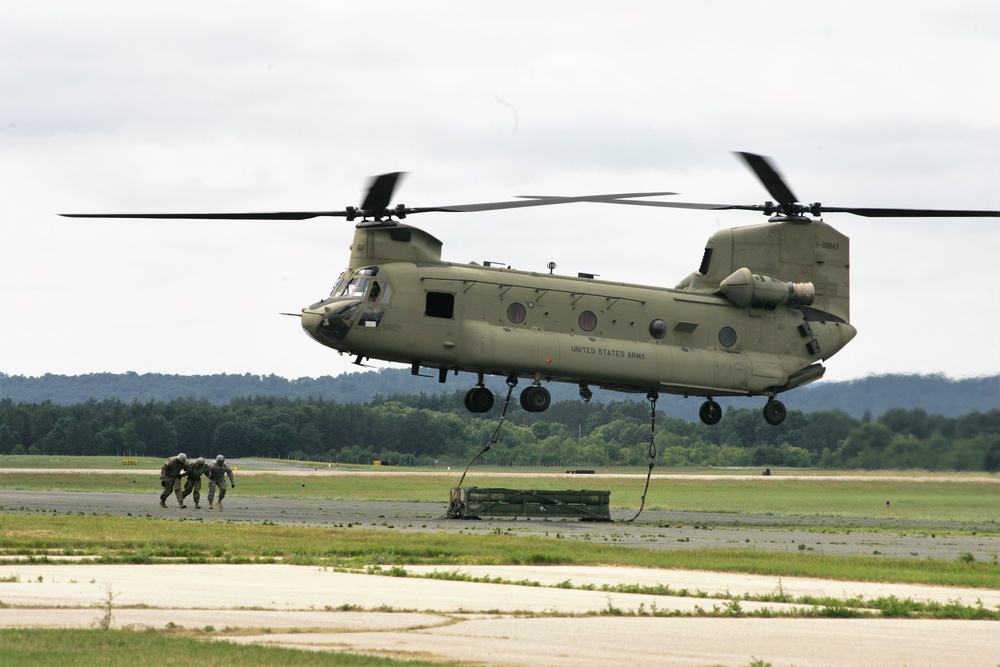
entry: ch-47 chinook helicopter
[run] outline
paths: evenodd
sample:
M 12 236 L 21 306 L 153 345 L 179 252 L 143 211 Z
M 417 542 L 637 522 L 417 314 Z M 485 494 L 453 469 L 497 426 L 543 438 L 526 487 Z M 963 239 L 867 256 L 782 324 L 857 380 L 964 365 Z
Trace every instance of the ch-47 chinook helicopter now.
M 296 312 L 306 333 L 321 344 L 356 357 L 355 364 L 370 358 L 410 364 L 415 375 L 423 368 L 437 369 L 440 383 L 452 372 L 475 372 L 478 382 L 465 394 L 465 406 L 475 414 L 492 410 L 495 394 L 483 384 L 486 375 L 506 376 L 511 392 L 519 377 L 532 382 L 519 395 L 524 410 L 537 413 L 548 409 L 552 398 L 543 381 L 575 383 L 583 400 L 590 400 L 593 386 L 656 396 L 658 392 L 705 397 L 698 414 L 705 424 L 716 424 L 722 416 L 718 396 L 765 396 L 764 419 L 775 426 L 784 420 L 787 408 L 774 396 L 823 377 L 823 362 L 841 350 L 858 333 L 850 323 L 849 238 L 818 218 L 821 214 L 839 212 L 871 217 L 963 217 L 1000 215 L 997 211 L 830 207 L 819 203 L 801 204 L 766 157 L 738 152 L 776 201 L 757 205 L 703 204 L 644 199 L 673 193 L 657 192 L 561 197 L 532 196 L 504 202 L 417 208 L 389 206 L 400 172 L 375 177 L 361 206 L 337 211 L 257 213 L 73 214 L 77 217 L 101 217 L 299 220 L 330 215 L 357 221 L 349 264 L 328 297 Z M 737 209 L 759 211 L 770 218 L 766 223 L 717 231 L 708 241 L 698 269 L 673 288 L 609 282 L 590 275 L 566 276 L 522 271 L 497 266 L 448 262 L 441 258 L 442 242 L 424 230 L 398 222 L 412 214 L 430 212 L 468 212 L 570 203 L 585 202 L 711 210 Z

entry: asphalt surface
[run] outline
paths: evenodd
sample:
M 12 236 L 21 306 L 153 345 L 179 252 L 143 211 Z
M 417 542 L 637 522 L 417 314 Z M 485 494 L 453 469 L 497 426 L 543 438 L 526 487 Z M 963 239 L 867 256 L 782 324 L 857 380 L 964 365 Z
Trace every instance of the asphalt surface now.
M 268 498 L 240 497 L 239 485 L 226 496 L 224 511 L 209 510 L 203 493 L 202 509 L 195 509 L 189 497 L 186 509 L 180 509 L 171 496 L 166 509 L 160 508 L 157 495 L 30 491 L 0 491 L 0 513 L 72 513 L 164 517 L 174 519 L 318 526 L 354 526 L 382 530 L 467 533 L 504 531 L 516 534 L 538 534 L 653 549 L 752 548 L 779 551 L 802 551 L 834 555 L 881 555 L 902 558 L 954 560 L 967 553 L 977 560 L 992 561 L 1000 552 L 1000 537 L 995 526 L 976 526 L 953 522 L 904 520 L 891 518 L 873 519 L 806 517 L 645 510 L 635 522 L 628 522 L 636 512 L 612 512 L 612 523 L 575 520 L 487 518 L 479 520 L 446 519 L 447 503 L 338 501 L 303 498 Z
M 163 628 L 169 624 L 223 640 L 437 661 L 507 667 L 637 665 L 745 667 L 757 660 L 779 667 L 907 665 L 997 666 L 1000 662 L 1000 622 L 943 620 L 672 617 L 664 613 L 690 614 L 698 609 L 725 609 L 732 600 L 711 598 L 782 592 L 792 596 L 877 599 L 887 597 L 1000 608 L 1000 581 L 991 589 L 965 589 L 664 570 L 614 568 L 481 566 L 437 569 L 473 578 L 538 583 L 533 586 L 424 578 L 434 567 L 409 565 L 406 577 L 337 572 L 317 567 L 282 565 L 94 565 L 75 563 L 36 565 L 0 561 L 0 627 L 94 627 L 105 613 L 100 606 L 113 596 L 113 628 Z M 951 532 L 970 526 L 893 520 L 851 520 L 647 511 L 631 524 L 613 512 L 614 523 L 524 519 L 445 520 L 445 503 L 322 501 L 306 498 L 261 499 L 239 496 L 239 487 L 227 495 L 224 511 L 177 507 L 173 498 L 165 510 L 152 495 L 17 491 L 0 490 L 0 515 L 12 513 L 70 513 L 165 517 L 172 519 L 320 526 L 347 525 L 397 531 L 533 533 L 651 549 L 683 549 L 719 546 L 953 560 L 965 552 L 989 562 L 1000 552 L 1000 537 Z M 617 585 L 668 586 L 676 595 L 609 592 L 600 588 Z M 742 612 L 788 610 L 788 604 L 739 601 Z M 195 600 L 178 593 L 202 579 L 213 592 Z

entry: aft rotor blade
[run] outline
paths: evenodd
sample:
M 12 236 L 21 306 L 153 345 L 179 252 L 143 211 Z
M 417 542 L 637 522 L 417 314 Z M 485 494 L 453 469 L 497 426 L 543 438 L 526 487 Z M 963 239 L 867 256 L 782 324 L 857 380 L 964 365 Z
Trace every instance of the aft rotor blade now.
M 922 209 L 883 208 L 833 207 L 823 205 L 820 212 L 840 212 L 869 217 L 994 217 L 1000 217 L 1000 211 L 980 210 L 956 210 Z
M 763 156 L 746 152 L 736 152 L 754 172 L 771 195 L 782 205 L 790 206 L 798 201 L 775 167 Z

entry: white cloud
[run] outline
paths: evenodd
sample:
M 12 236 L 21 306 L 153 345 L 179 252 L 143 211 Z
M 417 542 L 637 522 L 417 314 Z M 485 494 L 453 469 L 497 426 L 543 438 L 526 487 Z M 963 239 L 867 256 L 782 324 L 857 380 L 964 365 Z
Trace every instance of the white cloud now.
M 416 206 L 499 200 L 520 194 L 570 194 L 660 189 L 681 191 L 680 200 L 759 204 L 768 194 L 728 151 L 748 150 L 773 156 L 798 197 L 834 205 L 998 209 L 1000 141 L 1000 9 L 992 2 L 908 3 L 841 2 L 828 7 L 788 2 L 547 2 L 469 3 L 449 2 L 37 2 L 0 5 L 0 309 L 4 314 L 2 372 L 31 374 L 129 370 L 180 373 L 249 372 L 295 376 L 328 374 L 347 365 L 302 335 L 295 320 L 278 316 L 322 297 L 345 265 L 352 229 L 340 220 L 263 224 L 68 221 L 54 214 L 71 211 L 330 209 L 359 203 L 368 175 L 410 169 L 396 200 Z M 844 215 L 830 219 L 853 238 L 853 309 L 861 334 L 829 364 L 834 380 L 878 372 L 997 373 L 1000 359 L 985 337 L 1000 326 L 1000 307 L 989 292 L 1000 240 L 994 221 L 867 220 Z M 446 260 L 499 259 L 537 270 L 553 259 L 569 273 L 586 270 L 614 280 L 672 285 L 697 266 L 706 237 L 719 226 L 755 223 L 754 214 L 579 206 L 460 216 L 427 216 L 413 220 L 444 240 Z

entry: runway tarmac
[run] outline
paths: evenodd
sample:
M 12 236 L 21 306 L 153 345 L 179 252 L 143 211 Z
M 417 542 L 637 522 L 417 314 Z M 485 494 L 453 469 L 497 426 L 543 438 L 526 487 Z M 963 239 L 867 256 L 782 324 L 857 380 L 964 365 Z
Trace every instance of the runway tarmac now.
M 467 577 L 538 583 L 534 586 L 422 578 L 434 567 L 409 566 L 408 577 L 336 572 L 324 568 L 284 565 L 30 565 L 0 561 L 0 626 L 90 627 L 104 614 L 98 606 L 114 593 L 114 627 L 162 628 L 171 623 L 213 638 L 307 648 L 500 667 L 644 665 L 748 667 L 755 659 L 779 666 L 955 665 L 996 667 L 1000 662 L 1000 623 L 993 621 L 665 616 L 669 611 L 687 615 L 697 608 L 724 611 L 736 596 L 783 592 L 792 596 L 874 599 L 888 597 L 1000 608 L 1000 586 L 988 589 L 907 586 L 665 570 L 614 568 L 480 566 L 459 569 Z M 0 491 L 0 513 L 83 513 L 316 526 L 346 525 L 398 531 L 538 533 L 652 549 L 680 549 L 721 546 L 871 555 L 876 552 L 900 557 L 953 559 L 966 551 L 987 562 L 1000 553 L 1000 537 L 944 533 L 959 526 L 880 520 L 843 522 L 827 519 L 645 511 L 635 524 L 531 520 L 458 521 L 443 519 L 445 504 L 241 498 L 237 489 L 227 496 L 225 511 L 161 509 L 155 495 Z M 609 592 L 583 588 L 622 585 L 659 586 L 725 598 Z M 211 583 L 212 593 L 193 602 L 178 593 L 200 579 Z M 741 611 L 788 609 L 786 604 L 738 601 Z

